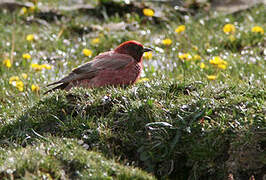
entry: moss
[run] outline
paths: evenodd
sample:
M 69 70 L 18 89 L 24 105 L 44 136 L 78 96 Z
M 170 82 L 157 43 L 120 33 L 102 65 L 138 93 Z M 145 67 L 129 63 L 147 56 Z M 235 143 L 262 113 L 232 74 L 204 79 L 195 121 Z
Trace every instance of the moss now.
M 166 82 L 159 84 L 150 81 L 147 89 L 148 83 L 126 89 L 118 88 L 96 89 L 74 89 L 70 92 L 58 91 L 45 97 L 27 110 L 15 121 L 5 126 L 0 129 L 0 138 L 9 144 L 14 144 L 20 146 L 32 145 L 41 140 L 49 141 L 49 136 L 77 138 L 91 150 L 98 151 L 109 157 L 120 159 L 138 166 L 161 177 L 170 173 L 170 177 L 179 176 L 183 178 L 195 177 L 217 177 L 221 178 L 230 171 L 226 163 L 230 157 L 231 145 L 238 141 L 239 136 L 247 137 L 245 130 L 252 135 L 264 125 L 263 118 L 259 109 L 262 104 L 261 98 L 265 98 L 265 93 L 254 93 L 254 89 L 250 88 L 247 91 L 245 85 L 237 87 L 221 87 L 217 89 L 207 91 L 199 97 L 197 93 L 206 88 L 201 85 L 194 84 L 175 86 L 175 82 Z M 231 96 L 223 96 L 230 89 Z M 249 94 L 257 94 L 255 99 Z M 248 111 L 243 110 L 249 105 Z M 252 142 L 253 138 L 247 141 Z
M 188 11 L 177 10 L 165 4 L 141 5 L 135 3 L 137 9 L 129 9 L 125 2 L 107 2 L 100 4 L 95 1 L 87 1 L 94 9 L 66 11 L 53 10 L 63 5 L 71 6 L 72 1 L 38 0 L 48 7 L 46 14 L 39 11 L 22 15 L 19 8 L 11 12 L 0 8 L 0 35 L 1 59 L 10 58 L 13 62 L 11 69 L 0 63 L 0 148 L 1 168 L 5 168 L 4 162 L 8 161 L 6 157 L 14 157 L 19 152 L 25 152 L 30 159 L 24 161 L 19 170 L 14 172 L 25 177 L 37 177 L 44 176 L 56 178 L 63 177 L 65 173 L 67 178 L 80 178 L 78 172 L 88 172 L 84 165 L 99 155 L 115 160 L 124 165 L 134 165 L 154 174 L 157 178 L 182 179 L 226 179 L 229 174 L 236 179 L 247 179 L 254 175 L 255 179 L 262 179 L 265 163 L 265 141 L 262 135 L 265 131 L 265 66 L 264 55 L 265 37 L 261 34 L 255 34 L 250 31 L 253 26 L 258 25 L 265 29 L 265 5 L 259 5 L 236 14 L 220 15 L 196 10 L 192 14 Z M 101 52 L 113 49 L 119 44 L 130 39 L 134 39 L 154 49 L 152 59 L 143 59 L 144 68 L 142 76 L 149 80 L 126 88 L 74 89 L 69 92 L 58 91 L 43 97 L 44 87 L 50 82 L 57 80 L 77 66 L 90 60 Z M 45 149 L 40 146 L 54 147 L 54 151 L 65 151 L 61 148 L 70 149 L 61 143 L 60 139 L 87 154 L 91 154 L 90 159 L 74 157 L 73 161 L 66 158 L 62 161 L 46 155 L 48 151 L 35 152 L 33 148 Z M 228 63 L 226 69 L 218 69 L 207 61 L 218 55 Z M 22 93 L 8 81 L 11 76 L 18 76 L 25 85 Z M 35 71 L 31 68 L 30 63 L 49 64 L 53 67 L 49 70 Z M 222 29 L 227 22 L 236 26 L 234 37 L 225 34 Z M 143 17 L 142 7 L 152 8 L 156 11 L 154 17 Z M 179 57 L 179 53 L 188 53 L 193 57 L 202 57 L 184 62 Z M 43 156 L 47 158 L 39 171 L 27 161 L 35 165 Z M 175 28 L 182 24 L 186 25 L 186 30 L 180 34 L 175 33 Z M 92 57 L 85 57 L 81 52 L 85 48 L 92 50 Z M 28 34 L 36 34 L 36 39 L 30 43 L 25 39 Z M 161 41 L 169 37 L 173 43 L 169 46 L 163 46 Z M 36 84 L 41 87 L 39 92 L 32 92 L 31 84 Z M 21 57 L 25 53 L 29 53 L 33 60 L 26 60 Z M 206 75 L 216 75 L 217 79 L 209 82 Z M 96 44 L 91 43 L 92 38 L 99 38 L 100 42 Z M 4 171 L 1 175 L 6 178 L 10 176 Z M 27 73 L 28 78 L 24 79 L 21 73 Z M 199 68 L 201 63 L 206 64 L 204 69 Z M 106 5 L 112 5 L 115 9 L 108 9 Z M 8 167 L 15 167 L 16 163 L 10 163 Z M 115 178 L 108 170 L 108 176 Z
M 38 143 L 33 146 L 28 146 L 24 148 L 18 148 L 3 152 L 0 161 L 0 179 L 8 179 L 12 178 L 19 179 L 80 179 L 126 179 L 128 180 L 154 179 L 154 177 L 136 168 L 128 166 L 123 166 L 116 163 L 112 160 L 107 160 L 104 156 L 99 153 L 88 151 L 81 146 L 74 140 L 63 138 L 64 139 L 51 138 L 49 142 Z

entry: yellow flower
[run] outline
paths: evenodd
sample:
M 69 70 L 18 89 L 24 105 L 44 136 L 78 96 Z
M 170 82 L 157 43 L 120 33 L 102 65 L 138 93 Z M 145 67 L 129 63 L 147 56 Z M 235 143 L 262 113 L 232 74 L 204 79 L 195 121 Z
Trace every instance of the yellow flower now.
M 178 57 L 182 60 L 191 60 L 192 58 L 190 54 L 189 53 L 185 53 L 183 54 L 179 54 Z
M 30 6 L 29 8 L 29 12 L 31 12 L 32 13 L 36 11 L 37 7 L 35 6 Z
M 154 16 L 154 10 L 148 8 L 144 8 L 143 10 L 143 14 L 146 16 L 150 17 Z
M 100 39 L 99 38 L 95 38 L 91 40 L 91 43 L 94 44 L 99 44 L 100 43 Z
M 222 59 L 218 56 L 216 56 L 208 62 L 210 62 L 210 64 L 214 65 L 218 68 L 222 69 L 226 69 L 228 64 L 225 60 Z
M 226 65 L 229 64 L 218 56 L 216 56 L 208 62 L 211 62 L 209 63 L 215 65 L 222 64 Z
M 32 65 L 31 63 L 31 68 L 32 68 L 37 71 L 43 70 L 42 69 L 42 68 L 39 64 L 33 63 Z
M 22 73 L 21 76 L 25 79 L 29 78 L 27 77 L 29 76 L 25 73 Z
M 25 53 L 21 56 L 25 59 L 31 59 L 31 55 L 27 53 Z
M 91 57 L 92 55 L 92 51 L 89 49 L 85 49 L 87 48 L 83 49 L 83 51 L 82 51 L 85 56 L 87 56 Z
M 27 12 L 27 8 L 26 7 L 22 7 L 20 11 L 21 16 L 22 15 L 25 15 Z
M 182 25 L 178 26 L 175 30 L 175 32 L 179 34 L 185 31 L 186 27 L 185 25 Z
M 51 66 L 47 64 L 43 64 L 41 65 L 33 63 L 32 65 L 31 63 L 31 66 L 34 70 L 39 71 L 43 69 L 45 69 L 50 70 L 51 68 Z
M 201 60 L 201 56 L 200 56 L 196 54 L 197 55 L 195 55 L 191 58 L 196 61 L 199 60 Z
M 227 66 L 229 64 L 225 61 L 223 60 L 219 63 L 225 65 Z
M 219 56 L 214 57 L 213 59 L 209 60 L 209 63 L 213 65 L 218 65 L 220 63 L 221 59 Z
M 34 92 L 38 92 L 40 89 L 40 87 L 36 84 L 32 84 L 31 86 L 31 90 Z
M 227 66 L 228 64 L 225 60 L 221 59 L 220 60 L 220 61 L 218 65 L 220 64 L 225 65 Z
M 162 44 L 168 46 L 172 44 L 172 40 L 168 38 L 167 38 L 163 40 L 162 39 Z
M 43 65 L 39 65 L 43 68 L 41 69 L 45 69 L 50 70 L 51 68 L 51 66 L 47 64 L 41 64 Z
M 200 68 L 203 69 L 207 66 L 202 62 L 200 64 Z
M 13 84 L 13 82 L 18 81 L 20 80 L 18 76 L 13 76 L 9 78 L 9 84 Z
M 225 64 L 218 64 L 218 68 L 225 70 L 227 67 Z
M 24 89 L 24 83 L 20 80 L 18 76 L 13 76 L 9 78 L 9 84 L 10 84 L 16 87 L 19 91 L 23 91 Z
M 145 52 L 143 55 L 145 59 L 152 59 L 152 52 Z
M 217 76 L 215 75 L 207 75 L 207 79 L 209 80 L 213 80 L 217 79 Z
M 138 80 L 138 84 L 139 83 L 145 82 L 150 80 L 147 78 L 142 78 Z
M 232 24 L 227 24 L 225 25 L 224 25 L 223 29 L 224 33 L 228 34 L 231 33 L 233 34 L 235 31 L 236 30 L 234 25 Z
M 255 26 L 250 30 L 254 33 L 259 33 L 263 35 L 264 33 L 264 29 L 262 27 L 258 26 Z
M 34 40 L 35 38 L 34 34 L 30 34 L 26 36 L 26 40 L 30 42 Z
M 3 65 L 4 65 L 8 68 L 10 68 L 12 65 L 10 59 L 7 59 L 3 60 Z
M 20 91 L 22 92 L 24 89 L 24 83 L 20 80 L 18 81 L 16 81 L 15 87 Z

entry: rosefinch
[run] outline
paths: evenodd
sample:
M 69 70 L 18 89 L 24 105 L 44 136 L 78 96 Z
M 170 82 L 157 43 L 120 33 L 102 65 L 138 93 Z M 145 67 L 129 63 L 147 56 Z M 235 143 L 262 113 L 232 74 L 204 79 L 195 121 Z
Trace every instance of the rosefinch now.
M 139 79 L 141 71 L 143 67 L 142 62 L 142 56 L 144 52 L 150 51 L 152 50 L 148 48 L 144 48 L 142 44 L 136 41 L 128 41 L 119 45 L 115 50 L 102 53 L 97 56 L 91 61 L 84 64 L 72 70 L 72 72 L 60 80 L 50 84 L 48 86 L 59 84 L 61 84 L 48 91 L 45 94 L 52 91 L 56 89 L 63 89 L 68 90 L 74 87 L 84 87 L 88 88 L 99 87 L 110 85 L 116 86 L 121 85 L 128 85 L 133 84 Z

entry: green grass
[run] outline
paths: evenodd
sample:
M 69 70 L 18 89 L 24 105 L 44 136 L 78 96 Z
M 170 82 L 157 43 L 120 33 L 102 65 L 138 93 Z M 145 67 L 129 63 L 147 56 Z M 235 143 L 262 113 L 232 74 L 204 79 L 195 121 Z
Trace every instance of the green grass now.
M 108 12 L 100 7 L 97 16 L 81 12 L 61 12 L 59 20 L 45 19 L 46 23 L 26 20 L 31 16 L 40 19 L 39 12 L 31 13 L 23 16 L 19 15 L 19 9 L 13 12 L 0 10 L 0 38 L 1 60 L 8 58 L 12 60 L 12 67 L 8 68 L 1 63 L 0 68 L 0 123 L 0 178 L 45 178 L 90 179 L 149 179 L 154 178 L 145 172 L 153 173 L 157 178 L 182 179 L 225 179 L 231 172 L 235 178 L 246 179 L 254 175 L 256 179 L 261 179 L 265 168 L 265 79 L 265 35 L 251 32 L 251 28 L 258 24 L 265 30 L 265 6 L 259 5 L 251 9 L 232 15 L 213 17 L 212 13 L 200 12 L 195 16 L 189 15 L 185 18 L 171 8 L 165 9 L 167 21 L 157 17 L 149 18 L 142 16 L 138 11 L 118 16 L 118 12 L 101 17 Z M 123 41 L 134 39 L 154 49 L 152 60 L 144 59 L 144 71 L 142 76 L 150 80 L 125 88 L 74 89 L 69 92 L 57 91 L 44 96 L 47 84 L 59 79 L 73 68 L 88 61 L 101 52 L 113 49 Z M 226 69 L 220 69 L 209 63 L 214 56 L 219 56 L 228 63 Z M 234 42 L 222 30 L 226 23 L 235 24 Z M 11 76 L 18 76 L 24 84 L 23 92 L 8 82 Z M 51 70 L 36 71 L 30 67 L 30 63 L 48 64 L 52 66 Z M 124 31 L 112 30 L 108 24 L 123 21 L 128 25 Z M 188 53 L 192 56 L 201 55 L 199 60 L 182 60 L 177 56 L 181 53 Z M 181 34 L 175 33 L 175 27 L 184 23 L 187 29 Z M 92 49 L 93 57 L 86 57 L 81 53 L 84 48 Z M 173 41 L 169 47 L 161 43 L 164 38 L 169 38 Z M 40 86 L 40 92 L 32 92 L 31 87 L 32 83 Z M 26 40 L 27 34 L 34 34 L 36 38 L 32 43 Z M 22 59 L 22 53 L 30 53 L 31 60 Z M 212 81 L 207 79 L 207 75 L 216 75 L 217 79 Z M 100 38 L 100 44 L 90 43 L 93 38 Z M 95 30 L 95 25 L 101 26 L 103 30 Z M 23 80 L 22 73 L 26 73 L 29 77 Z M 200 63 L 204 63 L 206 68 L 200 69 Z M 133 166 L 143 169 L 137 171 Z M 46 4 L 55 6 L 51 1 Z
M 80 140 L 93 150 L 102 152 L 108 157 L 134 163 L 151 172 L 165 174 L 171 171 L 172 166 L 177 167 L 173 173 L 173 177 L 177 175 L 187 179 L 192 170 L 183 171 L 183 169 L 191 168 L 197 164 L 202 164 L 193 173 L 195 177 L 205 175 L 215 178 L 218 173 L 221 179 L 227 170 L 226 163 L 230 148 L 239 148 L 239 146 L 231 147 L 235 144 L 240 144 L 251 143 L 256 147 L 265 142 L 265 138 L 259 133 L 263 133 L 265 124 L 262 106 L 265 91 L 256 91 L 256 87 L 238 86 L 218 87 L 214 90 L 208 85 L 192 83 L 188 86 L 181 85 L 171 82 L 158 84 L 152 82 L 126 89 L 116 89 L 112 88 L 91 90 L 77 89 L 70 93 L 59 92 L 51 94 L 26 111 L 12 123 L 3 127 L 0 131 L 0 138 L 5 141 L 4 146 L 28 146 L 55 136 L 61 138 L 66 137 Z M 257 160 L 259 165 L 264 162 L 262 154 L 259 149 L 254 152 L 261 159 Z M 216 173 L 205 173 L 210 170 Z M 180 166 L 179 161 L 185 163 Z M 244 141 L 249 138 L 248 142 Z
M 0 161 L 4 166 L 1 167 L 0 175 L 1 179 L 9 179 L 13 178 L 18 179 L 22 178 L 27 179 L 112 179 L 114 178 L 123 180 L 138 179 L 138 180 L 145 179 L 154 179 L 154 178 L 141 170 L 120 165 L 111 160 L 108 160 L 99 153 L 88 151 L 81 146 L 76 141 L 64 138 L 58 139 L 50 137 L 49 142 L 39 144 L 32 146 L 28 146 L 25 148 L 21 148 L 14 150 L 0 150 L 2 155 Z

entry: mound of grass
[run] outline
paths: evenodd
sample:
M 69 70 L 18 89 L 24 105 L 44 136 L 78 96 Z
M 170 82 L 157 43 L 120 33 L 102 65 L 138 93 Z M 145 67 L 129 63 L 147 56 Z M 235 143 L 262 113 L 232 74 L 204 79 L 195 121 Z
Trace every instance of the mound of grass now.
M 83 146 L 91 150 L 98 151 L 109 157 L 135 165 L 155 174 L 159 177 L 180 177 L 180 179 L 214 177 L 221 179 L 227 174 L 231 172 L 240 176 L 248 177 L 252 173 L 260 177 L 264 160 L 262 149 L 266 139 L 262 137 L 265 125 L 262 105 L 265 97 L 265 91 L 242 84 L 238 86 L 222 86 L 214 88 L 206 87 L 204 83 L 200 82 L 185 84 L 173 82 L 147 82 L 135 87 L 124 89 L 118 88 L 96 89 L 75 89 L 68 93 L 60 91 L 50 94 L 28 109 L 14 121 L 0 129 L 0 135 L 2 142 L 6 142 L 5 146 L 24 146 L 31 145 L 42 140 L 49 140 L 49 136 L 58 137 L 66 137 L 78 139 Z M 247 159 L 247 162 L 253 161 L 256 156 L 256 165 L 247 168 L 243 171 L 241 159 L 236 151 L 241 152 Z M 257 147 L 250 152 L 241 147 Z M 252 152 L 254 156 L 245 156 L 250 154 Z
M 54 179 L 114 179 L 139 179 L 137 180 L 155 179 L 152 176 L 138 169 L 127 166 L 122 166 L 111 160 L 108 160 L 99 153 L 88 151 L 79 145 L 76 141 L 64 138 L 62 139 L 51 138 L 48 142 L 35 144 L 35 146 L 28 146 L 25 148 L 19 148 L 6 151 L 0 150 L 3 156 L 0 156 L 0 178 L 3 179 Z
M 265 92 L 265 5 L 261 4 L 252 8 L 232 14 L 224 15 L 210 11 L 206 12 L 200 9 L 196 12 L 180 11 L 166 3 L 136 4 L 136 9 L 123 1 L 119 2 L 86 0 L 94 9 L 68 11 L 60 10 L 59 6 L 81 5 L 73 1 L 39 0 L 35 7 L 9 10 L 0 8 L 0 36 L 1 40 L 0 91 L 0 179 L 25 178 L 89 179 L 89 173 L 96 179 L 115 179 L 138 178 L 147 179 L 147 173 L 138 176 L 133 170 L 121 165 L 131 165 L 152 173 L 158 178 L 179 179 L 225 179 L 229 176 L 235 179 L 263 179 L 265 175 Z M 155 50 L 150 54 L 145 54 L 143 63 L 144 67 L 139 84 L 126 88 L 74 89 L 69 92 L 58 91 L 43 97 L 44 88 L 47 84 L 59 79 L 79 65 L 92 59 L 99 53 L 113 49 L 121 43 L 133 39 Z M 153 17 L 146 17 L 142 11 L 144 7 L 151 8 L 156 12 Z M 43 12 L 41 4 L 48 6 L 48 11 Z M 122 166 L 118 165 L 104 158 L 114 159 Z M 84 50 L 90 50 L 91 54 L 84 54 Z

